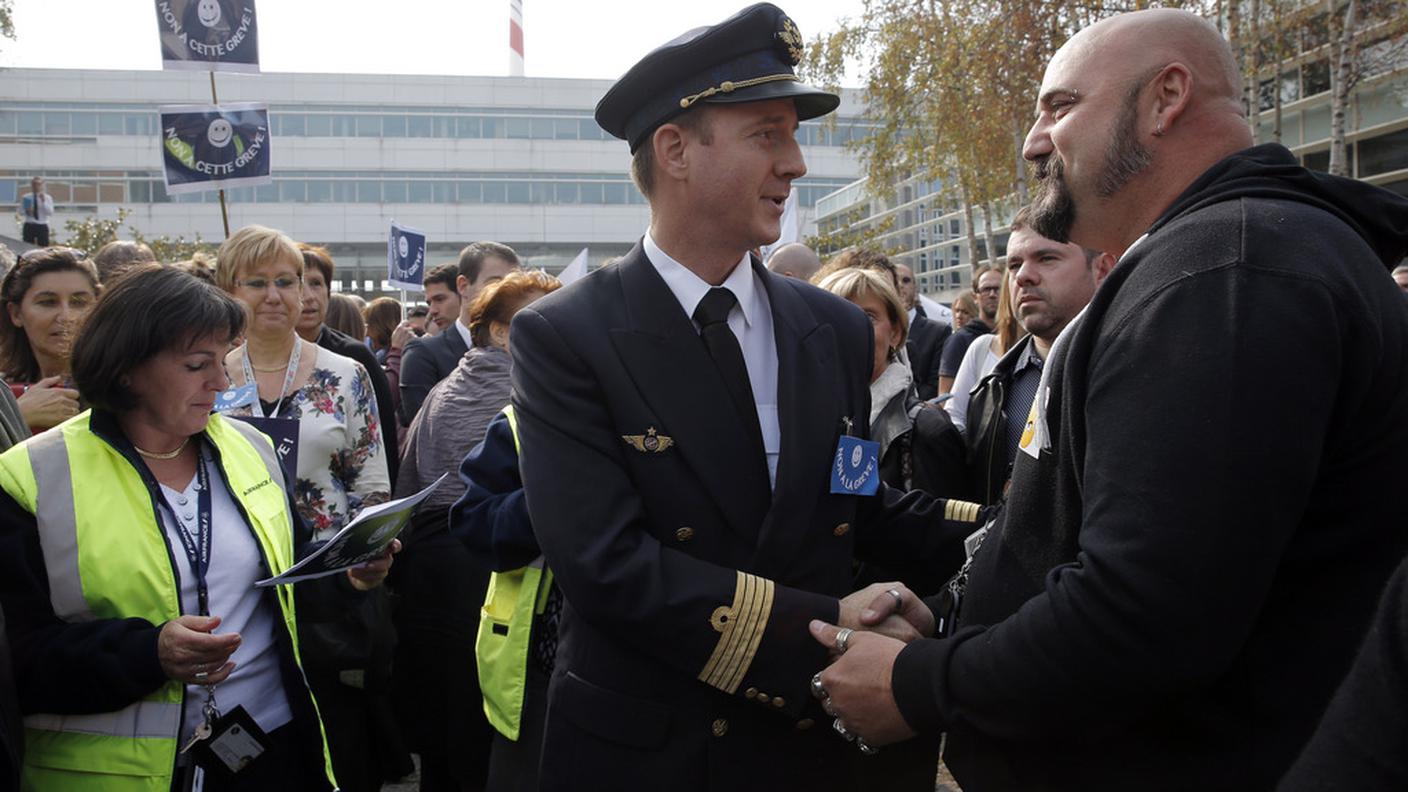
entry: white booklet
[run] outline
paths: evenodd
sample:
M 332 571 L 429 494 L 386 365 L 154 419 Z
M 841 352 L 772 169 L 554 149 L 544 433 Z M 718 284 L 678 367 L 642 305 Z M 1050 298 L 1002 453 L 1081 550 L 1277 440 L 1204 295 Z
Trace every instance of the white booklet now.
M 409 522 L 416 508 L 442 483 L 449 473 L 445 473 L 428 487 L 413 495 L 366 508 L 321 547 L 279 575 L 256 582 L 257 588 L 286 584 L 328 576 L 372 560 L 384 554 L 387 548 Z

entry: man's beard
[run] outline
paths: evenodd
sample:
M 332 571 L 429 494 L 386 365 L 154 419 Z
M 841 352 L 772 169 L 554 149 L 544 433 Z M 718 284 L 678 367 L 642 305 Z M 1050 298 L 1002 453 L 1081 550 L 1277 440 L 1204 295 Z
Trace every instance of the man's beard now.
M 1031 205 L 1032 210 L 1030 220 L 1033 231 L 1040 236 L 1061 243 L 1068 243 L 1070 231 L 1075 219 L 1076 208 L 1073 197 L 1064 179 L 1064 163 L 1057 154 L 1053 153 L 1037 162 L 1036 170 L 1039 181 L 1036 190 L 1036 195 Z
M 1057 242 L 1068 243 L 1077 212 L 1074 196 L 1064 178 L 1064 163 L 1055 152 L 1037 162 L 1036 171 L 1039 180 L 1032 208 L 1031 226 L 1037 234 Z M 1132 96 L 1126 103 L 1108 147 L 1102 169 L 1097 181 L 1097 194 L 1102 198 L 1111 198 L 1124 188 L 1132 178 L 1147 169 L 1152 162 L 1152 153 L 1138 142 L 1135 130 L 1137 105 Z

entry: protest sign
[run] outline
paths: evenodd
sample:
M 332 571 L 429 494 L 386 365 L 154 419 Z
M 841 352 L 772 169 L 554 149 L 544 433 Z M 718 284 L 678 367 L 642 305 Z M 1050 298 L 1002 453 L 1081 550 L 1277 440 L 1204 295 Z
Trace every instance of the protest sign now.
M 388 271 L 387 280 L 397 288 L 414 291 L 424 291 L 423 281 L 425 260 L 426 240 L 425 234 L 409 227 L 399 225 L 393 221 L 388 241 Z
M 228 187 L 271 183 L 269 122 L 267 105 L 254 102 L 222 105 L 186 105 L 161 107 L 160 116 L 166 192 L 176 194 L 214 190 Z
M 257 25 L 254 0 L 156 0 L 155 5 L 158 19 L 163 65 L 164 69 L 258 73 L 259 67 Z

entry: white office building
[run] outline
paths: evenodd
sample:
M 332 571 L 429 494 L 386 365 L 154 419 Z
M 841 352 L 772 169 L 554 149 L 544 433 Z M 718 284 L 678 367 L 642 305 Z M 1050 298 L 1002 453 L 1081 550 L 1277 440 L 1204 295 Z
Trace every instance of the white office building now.
M 628 250 L 648 226 L 648 207 L 630 180 L 627 144 L 603 133 L 591 115 L 611 81 L 537 78 L 279 74 L 253 75 L 217 74 L 216 85 L 221 102 L 267 101 L 271 114 L 273 184 L 232 189 L 227 194 L 231 229 L 255 222 L 278 228 L 299 240 L 328 245 L 338 262 L 337 288 L 374 296 L 382 291 L 389 224 L 393 220 L 427 233 L 429 266 L 455 260 L 462 245 L 482 238 L 510 244 L 533 265 L 557 271 L 586 247 L 593 267 Z M 168 196 L 164 190 L 157 107 L 168 104 L 210 104 L 211 86 L 206 72 L 11 69 L 0 71 L 0 206 L 14 210 L 15 227 L 0 232 L 18 236 L 18 202 L 33 175 L 43 175 L 56 205 L 55 242 L 65 239 L 64 221 L 93 216 L 114 217 L 120 206 L 131 211 L 126 222 L 148 236 L 199 234 L 216 243 L 224 237 L 216 193 Z M 802 236 L 814 233 L 816 200 L 855 180 L 860 171 L 855 155 L 841 146 L 858 133 L 860 105 L 847 95 L 835 119 L 805 122 L 799 133 L 810 172 L 797 182 Z

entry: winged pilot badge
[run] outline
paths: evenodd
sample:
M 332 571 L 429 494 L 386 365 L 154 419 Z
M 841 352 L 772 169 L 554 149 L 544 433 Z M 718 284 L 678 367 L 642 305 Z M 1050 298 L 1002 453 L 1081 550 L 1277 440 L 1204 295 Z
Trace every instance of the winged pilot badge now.
M 622 440 L 637 451 L 645 453 L 661 453 L 675 444 L 672 437 L 658 434 L 656 428 L 651 426 L 645 435 L 621 435 Z

